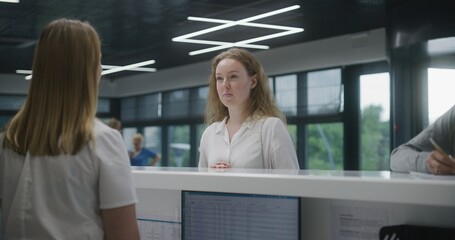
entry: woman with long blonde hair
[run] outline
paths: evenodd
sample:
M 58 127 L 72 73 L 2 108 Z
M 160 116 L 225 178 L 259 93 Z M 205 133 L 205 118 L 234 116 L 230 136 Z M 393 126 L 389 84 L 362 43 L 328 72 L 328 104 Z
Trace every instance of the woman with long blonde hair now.
M 90 24 L 76 20 L 58 19 L 49 23 L 42 31 L 36 46 L 32 70 L 33 74 L 27 99 L 22 107 L 0 134 L 0 197 L 2 201 L 2 228 L 5 239 L 139 239 L 135 213 L 136 197 L 127 152 L 119 132 L 110 128 L 95 118 L 101 69 L 100 61 L 101 57 L 100 42 L 98 34 Z
M 285 126 L 285 118 L 276 106 L 268 84 L 268 79 L 259 61 L 249 52 L 243 49 L 232 48 L 215 56 L 212 62 L 212 71 L 209 78 L 209 91 L 205 117 L 205 121 L 208 126 L 201 137 L 199 167 L 228 168 L 256 168 L 287 169 L 299 169 L 295 149 Z

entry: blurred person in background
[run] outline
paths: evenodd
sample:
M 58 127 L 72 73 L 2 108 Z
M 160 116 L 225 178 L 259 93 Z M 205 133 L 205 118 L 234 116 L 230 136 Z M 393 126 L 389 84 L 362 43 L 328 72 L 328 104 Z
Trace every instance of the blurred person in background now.
M 138 133 L 133 136 L 133 150 L 129 152 L 131 164 L 131 166 L 155 166 L 160 159 L 160 156 L 154 152 L 147 149 L 143 147 L 143 135 L 139 133 Z
M 110 120 L 109 118 L 108 125 L 109 126 L 114 129 L 118 129 L 116 130 L 121 131 L 122 127 L 121 121 L 116 118 L 111 118 Z

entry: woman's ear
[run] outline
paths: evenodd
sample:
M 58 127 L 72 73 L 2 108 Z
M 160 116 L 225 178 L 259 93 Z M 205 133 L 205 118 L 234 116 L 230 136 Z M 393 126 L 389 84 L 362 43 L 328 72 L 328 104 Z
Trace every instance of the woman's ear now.
M 251 89 L 254 89 L 256 87 L 257 83 L 257 75 L 255 74 L 251 77 L 251 81 L 252 85 L 251 83 Z

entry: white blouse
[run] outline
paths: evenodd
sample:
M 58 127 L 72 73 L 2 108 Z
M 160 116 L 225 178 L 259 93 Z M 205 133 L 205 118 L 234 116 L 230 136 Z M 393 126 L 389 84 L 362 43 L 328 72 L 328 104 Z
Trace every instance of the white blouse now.
M 94 126 L 94 142 L 82 148 L 80 152 L 75 155 L 45 156 L 36 157 L 28 154 L 24 157 L 9 149 L 3 149 L 0 143 L 0 196 L 2 200 L 2 228 L 5 239 L 104 239 L 103 225 L 100 214 L 100 209 L 107 209 L 130 205 L 137 202 L 128 154 L 121 136 L 119 132 L 96 120 Z M 3 134 L 0 134 L 0 142 L 3 143 Z
M 222 161 L 229 162 L 232 168 L 255 168 L 259 169 L 263 168 L 270 169 L 299 169 L 295 148 L 285 126 L 279 118 L 272 117 L 260 118 L 254 118 L 250 117 L 244 122 L 239 130 L 234 135 L 230 142 L 226 122 L 227 118 L 220 122 L 216 122 L 207 127 L 202 136 L 199 150 L 200 154 L 199 163 L 200 168 L 210 167 L 217 162 Z

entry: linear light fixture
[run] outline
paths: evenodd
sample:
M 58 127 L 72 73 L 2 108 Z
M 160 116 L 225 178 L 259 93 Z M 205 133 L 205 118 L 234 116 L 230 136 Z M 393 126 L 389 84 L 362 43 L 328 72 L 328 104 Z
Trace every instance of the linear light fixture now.
M 220 23 L 221 25 L 198 31 L 173 38 L 172 41 L 179 42 L 194 43 L 199 44 L 214 45 L 216 46 L 190 52 L 189 55 L 195 55 L 233 47 L 239 47 L 263 49 L 269 49 L 269 46 L 252 44 L 253 43 L 265 40 L 301 32 L 305 29 L 301 28 L 257 23 L 250 22 L 260 19 L 268 17 L 290 11 L 300 8 L 300 5 L 294 5 L 292 6 L 261 14 L 243 19 L 235 21 L 219 19 L 197 17 L 189 16 L 187 19 L 191 21 L 198 21 L 216 23 Z M 236 42 L 230 42 L 212 41 L 192 39 L 194 37 L 239 25 L 243 26 L 272 29 L 279 30 L 283 30 L 283 32 L 276 33 L 254 38 Z
M 155 60 L 148 60 L 141 62 L 132 64 L 119 67 L 117 67 L 110 69 L 102 71 L 101 75 L 105 75 L 117 72 L 134 69 L 135 68 L 144 66 L 154 64 L 155 62 Z
M 19 3 L 19 0 L 0 0 L 0 2 L 14 3 Z
M 25 70 L 17 69 L 16 72 L 18 74 L 30 74 L 33 72 L 30 70 Z
M 149 68 L 139 67 L 135 67 L 137 68 L 126 69 L 129 71 L 133 71 L 150 72 L 155 72 L 158 70 L 155 68 Z M 102 68 L 105 69 L 112 69 L 117 68 L 122 66 L 108 65 L 102 65 Z
M 18 74 L 25 74 L 29 75 L 25 77 L 26 80 L 30 80 L 32 75 L 30 74 L 32 74 L 32 70 L 27 70 L 17 69 L 16 72 Z
M 156 68 L 149 68 L 139 67 L 142 66 L 149 65 L 155 63 L 155 60 L 149 60 L 142 62 L 128 65 L 124 66 L 106 65 L 102 65 L 102 69 L 109 69 L 107 70 L 102 72 L 102 75 L 104 75 L 116 72 L 123 71 L 131 71 L 152 72 L 157 72 Z M 27 80 L 31 80 L 32 74 L 31 76 L 32 72 L 31 70 L 23 70 L 20 69 L 16 70 L 17 75 L 18 74 L 27 74 L 29 75 L 24 78 Z

